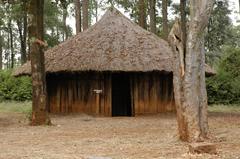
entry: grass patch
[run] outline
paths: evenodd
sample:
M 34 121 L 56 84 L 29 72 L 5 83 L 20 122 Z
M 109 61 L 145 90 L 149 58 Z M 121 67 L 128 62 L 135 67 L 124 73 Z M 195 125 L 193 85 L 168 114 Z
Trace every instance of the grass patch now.
M 3 101 L 5 102 L 0 102 L 0 112 L 9 112 L 22 113 L 27 114 L 31 113 L 32 109 L 32 102 L 30 101 L 23 102 L 9 101 Z M 211 112 L 223 112 L 232 113 L 237 112 L 235 113 L 240 113 L 240 105 L 209 105 L 208 109 L 210 113 Z
M 240 105 L 209 105 L 208 109 L 210 113 L 211 112 L 216 112 L 231 113 L 240 113 Z
M 4 101 L 6 102 L 1 102 L 0 105 L 0 112 L 9 112 L 22 113 L 27 114 L 31 112 L 32 111 L 32 107 L 30 106 L 32 106 L 31 101 L 22 102 L 8 101 Z

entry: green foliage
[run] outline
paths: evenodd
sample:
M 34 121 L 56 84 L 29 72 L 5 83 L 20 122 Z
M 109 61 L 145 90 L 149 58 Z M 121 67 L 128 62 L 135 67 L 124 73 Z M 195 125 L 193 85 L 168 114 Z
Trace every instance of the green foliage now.
M 0 72 L 0 100 L 13 100 L 20 101 L 31 100 L 32 92 L 31 81 L 30 77 L 22 77 L 16 78 L 11 75 L 12 71 L 8 70 L 5 70 Z
M 208 79 L 207 80 L 207 89 L 208 93 L 209 101 L 210 104 L 215 103 L 220 104 L 218 103 L 227 104 L 239 104 L 240 102 L 240 49 L 238 48 L 228 48 L 224 51 L 225 55 L 222 59 L 219 64 L 219 69 L 217 75 Z
M 221 56 L 223 44 L 224 46 L 228 40 L 232 38 L 233 34 L 231 34 L 232 23 L 231 22 L 230 16 L 231 12 L 229 9 L 229 2 L 226 0 L 217 0 L 214 2 L 214 6 L 207 28 L 207 33 L 205 37 L 205 47 L 207 52 L 206 53 L 206 59 L 208 64 L 213 65 Z

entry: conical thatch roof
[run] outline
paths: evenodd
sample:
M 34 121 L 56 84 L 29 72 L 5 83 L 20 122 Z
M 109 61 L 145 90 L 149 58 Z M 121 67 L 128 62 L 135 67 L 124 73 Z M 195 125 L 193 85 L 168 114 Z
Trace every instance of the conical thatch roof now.
M 52 48 L 45 52 L 45 65 L 47 73 L 58 72 L 65 72 L 86 71 L 90 70 L 95 71 L 144 71 L 142 72 L 151 71 L 172 71 L 172 52 L 168 43 L 155 35 L 145 30 L 136 24 L 132 22 L 117 10 L 111 7 L 104 15 L 101 20 L 87 30 L 71 38 L 59 45 Z M 16 75 L 30 74 L 30 62 L 17 69 L 14 74 Z
M 45 67 L 47 73 L 66 72 L 93 71 L 117 71 L 134 72 L 138 71 L 142 72 L 155 71 L 163 71 L 172 72 L 172 67 L 173 53 L 168 43 L 155 35 L 147 31 L 131 21 L 122 14 L 116 8 L 111 8 L 104 15 L 101 20 L 87 30 L 74 36 L 66 41 L 52 48 L 45 52 Z M 14 75 L 17 76 L 29 74 L 31 71 L 30 62 L 28 62 L 15 70 Z M 210 72 L 210 75 L 212 70 L 205 70 Z

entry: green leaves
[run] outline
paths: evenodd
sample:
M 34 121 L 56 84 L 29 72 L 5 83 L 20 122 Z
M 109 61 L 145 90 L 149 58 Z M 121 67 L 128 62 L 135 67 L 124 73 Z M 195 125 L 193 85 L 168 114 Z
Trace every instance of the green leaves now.
M 207 79 L 207 88 L 209 100 L 209 103 L 234 104 L 239 104 L 240 102 L 240 49 L 238 48 L 229 48 L 225 50 L 225 54 L 226 54 L 220 62 L 218 72 L 216 76 Z
M 20 101 L 31 100 L 32 94 L 31 80 L 30 77 L 22 77 L 16 78 L 11 75 L 12 71 L 10 70 L 6 70 L 4 71 L 0 71 L 0 100 L 13 100 Z

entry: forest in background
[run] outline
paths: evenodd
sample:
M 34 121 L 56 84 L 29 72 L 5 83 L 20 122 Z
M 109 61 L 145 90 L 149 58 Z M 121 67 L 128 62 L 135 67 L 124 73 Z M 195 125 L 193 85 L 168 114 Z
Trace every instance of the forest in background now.
M 105 10 L 110 6 L 115 6 L 122 9 L 130 15 L 132 21 L 136 22 L 142 27 L 154 33 L 163 39 L 167 39 L 168 34 L 174 22 L 170 17 L 169 12 L 179 17 L 181 7 L 177 4 L 167 0 L 163 0 L 159 1 L 153 0 L 146 1 L 142 0 L 137 1 L 119 0 L 107 0 L 103 1 L 93 0 L 45 0 L 44 19 L 44 24 L 45 30 L 44 35 L 44 39 L 47 43 L 49 48 L 54 46 L 66 40 L 73 35 L 74 29 L 78 32 L 80 32 L 91 26 L 93 22 L 99 20 L 98 13 L 101 10 Z M 214 6 L 212 14 L 206 31 L 207 33 L 205 38 L 206 62 L 217 71 L 217 75 L 207 79 L 207 87 L 209 99 L 209 103 L 238 104 L 240 103 L 240 40 L 240 26 L 233 25 L 230 17 L 231 11 L 227 0 L 216 0 Z M 14 78 L 11 75 L 11 70 L 25 63 L 29 58 L 29 47 L 30 41 L 28 38 L 28 32 L 27 28 L 28 24 L 27 12 L 28 0 L 2 0 L 0 6 L 0 69 L 2 70 L 0 76 L 0 100 L 31 100 L 31 83 L 28 77 Z M 76 18 L 76 27 L 74 28 L 67 24 L 67 19 L 71 14 Z M 187 8 L 186 13 L 190 13 Z

